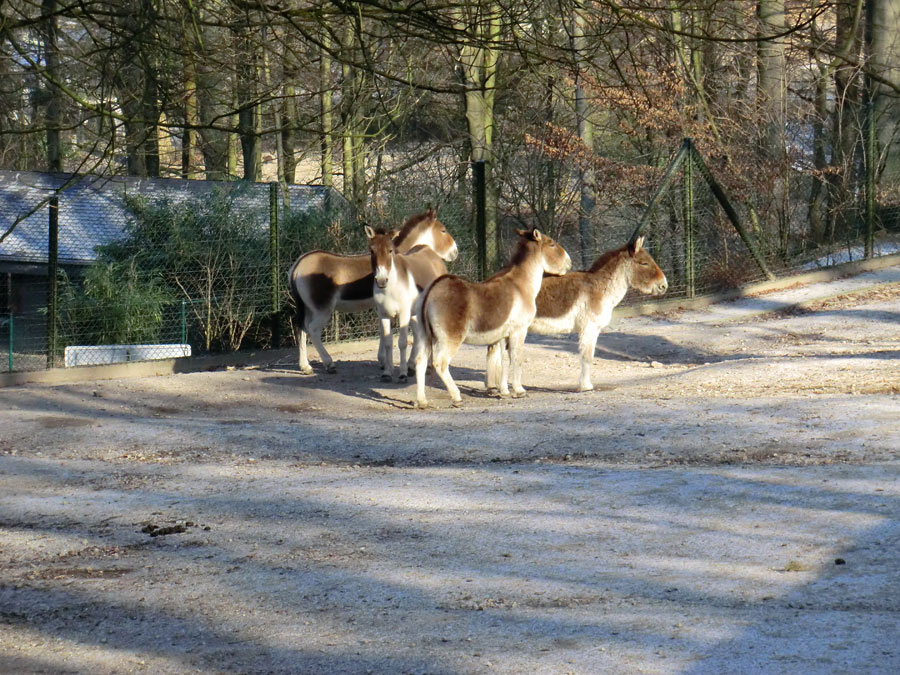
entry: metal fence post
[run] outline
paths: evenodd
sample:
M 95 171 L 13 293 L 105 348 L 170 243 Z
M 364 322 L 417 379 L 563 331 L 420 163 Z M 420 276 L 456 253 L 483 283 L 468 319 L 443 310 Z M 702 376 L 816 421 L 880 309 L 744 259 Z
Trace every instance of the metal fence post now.
M 867 96 L 864 112 L 865 116 L 864 124 L 866 137 L 865 142 L 865 149 L 863 155 L 865 166 L 865 227 L 864 254 L 866 259 L 872 258 L 874 251 L 875 207 L 875 167 L 877 160 L 877 142 L 874 118 L 873 101 Z
M 50 199 L 49 205 L 48 228 L 48 264 L 47 269 L 48 279 L 47 302 L 47 368 L 55 368 L 58 337 L 57 329 L 58 315 L 58 251 L 59 199 L 57 195 Z
M 181 301 L 181 344 L 187 344 L 186 316 L 186 308 L 187 302 L 184 298 Z
M 689 152 L 685 158 L 684 169 L 684 185 L 682 206 L 684 230 L 684 268 L 686 296 L 690 298 L 695 296 L 694 237 L 694 204 L 692 156 Z
M 662 180 L 656 189 L 645 209 L 644 213 L 641 220 L 635 229 L 631 237 L 632 242 L 640 235 L 650 218 L 655 207 L 660 201 L 671 183 L 674 179 L 677 171 L 684 159 L 692 147 L 690 139 L 685 139 L 673 157 L 668 166 Z
M 269 186 L 269 247 L 270 263 L 272 327 L 272 348 L 278 348 L 281 342 L 280 319 L 280 296 L 281 284 L 279 238 L 279 216 L 278 201 L 280 186 L 278 182 L 271 182 Z
M 9 325 L 8 354 L 8 371 L 13 373 L 14 361 L 14 315 L 11 309 L 9 315 Z
M 731 204 L 724 191 L 714 177 L 700 154 L 688 139 L 687 141 L 693 159 L 699 172 L 706 182 L 715 197 L 720 204 L 743 242 L 751 254 L 760 269 L 768 280 L 775 280 L 775 276 L 769 269 L 762 255 L 744 227 L 737 213 Z
M 480 279 L 484 279 L 488 276 L 487 271 L 487 262 L 488 258 L 487 251 L 486 214 L 486 186 L 485 163 L 484 159 L 472 162 L 474 197 L 475 222 L 477 254 L 477 262 Z

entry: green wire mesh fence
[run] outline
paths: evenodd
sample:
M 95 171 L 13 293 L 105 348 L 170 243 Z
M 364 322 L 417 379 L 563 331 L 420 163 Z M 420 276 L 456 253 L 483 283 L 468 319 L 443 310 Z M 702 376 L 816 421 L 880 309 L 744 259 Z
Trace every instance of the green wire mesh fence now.
M 288 346 L 293 343 L 287 272 L 303 252 L 321 248 L 340 253 L 363 253 L 367 248 L 361 220 L 376 227 L 399 227 L 405 219 L 432 206 L 457 241 L 461 256 L 449 266 L 451 272 L 476 280 L 505 263 L 517 228 L 539 225 L 566 246 L 577 268 L 640 234 L 669 279 L 669 297 L 691 297 L 797 271 L 863 258 L 870 232 L 873 256 L 896 253 L 900 223 L 900 172 L 883 171 L 873 189 L 873 208 L 866 209 L 865 190 L 840 190 L 832 177 L 794 171 L 789 189 L 773 185 L 769 195 L 730 194 L 732 185 L 717 182 L 728 167 L 710 166 L 690 141 L 685 141 L 666 166 L 648 168 L 650 179 L 625 174 L 615 179 L 614 197 L 585 213 L 573 178 L 562 178 L 551 207 L 538 214 L 509 185 L 498 209 L 495 238 L 486 241 L 477 190 L 463 189 L 437 171 L 411 182 L 402 172 L 382 180 L 375 205 L 361 218 L 335 189 L 317 186 L 72 176 L 0 171 L 0 372 Z M 378 335 L 374 311 L 335 315 L 323 336 L 329 341 L 361 339 Z M 575 176 L 577 172 L 559 170 L 557 176 Z M 495 259 L 494 268 L 485 268 L 485 259 Z
M 1 172 L 0 177 L 0 219 L 9 231 L 0 246 L 0 269 L 3 273 L 0 312 L 4 317 L 4 364 L 8 370 L 30 370 L 54 366 L 103 363 L 275 346 L 281 305 L 287 298 L 286 275 L 290 263 L 309 242 L 343 245 L 336 233 L 353 220 L 345 200 L 335 191 L 313 186 L 290 186 L 273 201 L 270 185 L 127 178 L 73 177 L 41 174 Z

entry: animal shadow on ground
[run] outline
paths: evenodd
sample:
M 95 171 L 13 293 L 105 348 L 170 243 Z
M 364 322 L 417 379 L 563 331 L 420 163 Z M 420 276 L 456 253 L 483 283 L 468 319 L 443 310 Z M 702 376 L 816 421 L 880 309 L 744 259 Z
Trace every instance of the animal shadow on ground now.
M 262 372 L 272 373 L 262 381 L 270 385 L 308 389 L 335 393 L 389 405 L 401 409 L 413 408 L 415 403 L 415 375 L 409 376 L 406 382 L 385 382 L 381 380 L 381 368 L 375 359 L 345 360 L 337 362 L 337 373 L 329 373 L 318 363 L 313 363 L 314 372 L 311 376 L 301 373 L 296 363 L 287 364 L 281 363 L 259 368 Z M 473 380 L 484 382 L 484 370 L 453 366 L 454 377 L 465 383 Z M 461 384 L 460 388 L 469 396 L 481 398 L 491 398 L 484 389 Z M 429 365 L 427 385 L 433 387 L 443 387 Z
M 619 332 L 602 332 L 599 337 L 594 354 L 595 358 L 626 362 L 641 362 L 658 361 L 668 365 L 705 363 L 712 359 L 719 360 L 722 356 L 673 342 L 667 338 L 657 335 L 638 335 Z M 528 335 L 528 342 L 545 347 L 574 353 L 578 353 L 578 339 L 576 335 L 562 336 L 546 336 Z

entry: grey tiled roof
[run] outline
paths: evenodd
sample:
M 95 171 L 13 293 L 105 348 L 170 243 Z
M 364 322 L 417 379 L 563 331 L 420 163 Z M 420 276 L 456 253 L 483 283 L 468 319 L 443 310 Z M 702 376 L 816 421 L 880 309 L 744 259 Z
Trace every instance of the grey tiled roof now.
M 96 258 L 96 248 L 121 238 L 130 218 L 123 205 L 123 195 L 136 193 L 150 197 L 166 197 L 176 202 L 207 195 L 213 190 L 224 187 L 241 191 L 236 200 L 243 206 L 259 209 L 262 214 L 267 214 L 269 199 L 268 184 L 235 182 L 223 183 L 208 181 L 128 177 L 74 176 L 70 174 L 0 171 L 0 236 L 18 219 L 27 214 L 0 245 L 0 261 L 42 262 L 47 260 L 49 199 L 64 186 L 59 195 L 59 235 L 58 256 L 61 263 L 88 263 Z M 321 206 L 327 189 L 320 186 L 291 185 L 291 209 Z

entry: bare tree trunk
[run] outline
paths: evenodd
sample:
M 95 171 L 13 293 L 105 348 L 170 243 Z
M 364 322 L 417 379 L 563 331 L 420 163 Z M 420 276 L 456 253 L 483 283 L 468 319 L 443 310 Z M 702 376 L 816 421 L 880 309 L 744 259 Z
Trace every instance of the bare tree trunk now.
M 873 81 L 871 86 L 873 111 L 876 129 L 876 136 L 882 160 L 880 168 L 894 180 L 900 177 L 900 0 L 867 0 L 871 6 L 869 15 L 872 19 L 870 51 L 868 67 Z
M 542 158 L 542 169 L 539 176 L 540 184 L 539 190 L 542 228 L 555 232 L 557 201 L 558 197 L 556 168 L 556 162 L 553 158 L 546 157 Z M 544 98 L 544 120 L 547 125 L 552 125 L 555 119 L 555 111 L 554 107 L 556 82 L 552 76 L 548 76 L 545 83 Z
M 340 108 L 342 128 L 342 157 L 343 179 L 343 192 L 351 203 L 356 204 L 355 196 L 353 192 L 356 184 L 353 174 L 355 164 L 353 160 L 354 149 L 353 138 L 354 129 L 353 114 L 352 67 L 345 62 L 342 66 L 341 89 L 341 101 Z
M 321 52 L 319 76 L 320 96 L 320 107 L 321 161 L 322 184 L 329 187 L 333 185 L 333 136 L 334 132 L 333 125 L 333 108 L 332 85 L 332 60 L 327 50 L 330 45 L 330 39 L 326 36 Z
M 149 0 L 131 0 L 119 21 L 121 44 L 117 55 L 114 82 L 124 119 L 128 174 L 140 176 L 159 176 L 159 154 L 158 123 L 160 112 L 158 97 L 158 76 L 155 65 L 156 55 L 148 45 L 152 41 L 155 22 L 154 8 Z
M 829 207 L 832 214 L 829 238 L 833 241 L 848 235 L 853 225 L 853 186 L 856 180 L 856 158 L 861 149 L 860 116 L 861 74 L 853 63 L 858 62 L 862 45 L 861 34 L 861 2 L 845 1 L 836 4 L 837 65 L 833 70 L 835 85 L 835 107 L 832 119 L 832 166 L 837 170 L 830 174 L 829 187 Z
M 824 64 L 820 64 L 815 84 L 815 95 L 813 127 L 813 165 L 815 172 L 813 176 L 809 200 L 809 239 L 817 244 L 823 242 L 828 228 L 827 221 L 828 216 L 824 198 L 827 185 L 823 177 L 827 164 L 826 154 L 825 121 L 828 117 L 828 69 Z
M 366 199 L 365 150 L 361 101 L 362 75 L 351 64 L 355 50 L 355 31 L 352 22 L 348 21 L 343 33 L 341 49 L 345 55 L 342 65 L 341 90 L 341 106 L 343 158 L 343 190 L 345 195 L 354 206 L 360 216 L 364 213 Z
M 158 122 L 160 115 L 158 96 L 158 84 L 156 75 L 153 71 L 145 73 L 145 85 L 143 89 L 142 104 L 142 116 L 145 121 L 144 140 L 141 150 L 144 159 L 147 176 L 159 176 L 160 170 L 159 129 Z
M 472 31 L 477 39 L 461 47 L 460 64 L 463 76 L 466 117 L 471 146 L 471 161 L 485 161 L 485 201 L 486 265 L 489 270 L 497 269 L 499 262 L 499 233 L 497 225 L 498 190 L 493 174 L 494 167 L 493 140 L 495 91 L 499 51 L 492 46 L 498 40 L 501 27 L 500 11 L 497 5 L 492 3 L 483 8 L 479 7 L 476 14 L 470 17 L 461 17 L 457 27 Z
M 777 36 L 785 31 L 785 11 L 784 0 L 760 0 L 757 5 L 759 40 L 757 44 L 758 105 L 763 114 L 763 137 L 761 143 L 763 151 L 772 159 L 778 160 L 784 153 L 785 93 L 785 58 L 784 45 Z
M 227 51 L 227 36 L 225 29 L 207 25 L 202 21 L 198 21 L 201 43 L 196 45 L 196 87 L 200 128 L 199 132 L 206 176 L 207 180 L 224 180 L 229 173 L 230 135 L 226 128 L 229 124 L 229 113 L 232 96 L 230 81 L 222 64 L 216 62 L 216 52 L 223 56 Z
M 259 49 L 249 34 L 249 30 L 246 26 L 241 33 L 234 36 L 235 51 L 238 56 L 236 79 L 236 105 L 238 112 L 238 132 L 242 152 L 243 166 L 243 179 L 250 182 L 257 182 L 261 180 L 261 120 L 259 98 L 259 85 L 261 74 Z M 251 18 L 247 15 L 247 25 Z
M 762 136 L 760 144 L 763 155 L 771 161 L 778 172 L 773 189 L 773 199 L 765 213 L 766 221 L 774 224 L 777 234 L 777 250 L 781 256 L 787 255 L 789 243 L 788 215 L 786 206 L 788 183 L 787 165 L 785 158 L 786 89 L 785 48 L 780 36 L 785 31 L 785 0 L 760 0 L 757 4 L 758 33 L 757 52 L 757 100 L 762 119 Z
M 575 53 L 575 110 L 578 136 L 588 152 L 588 159 L 593 152 L 594 146 L 593 124 L 590 119 L 590 110 L 584 87 L 583 71 L 587 64 L 584 59 L 586 18 L 583 12 L 583 7 L 579 5 L 575 10 L 573 37 L 573 45 Z M 580 166 L 578 179 L 580 195 L 579 227 L 582 267 L 586 268 L 590 266 L 596 253 L 596 245 L 593 224 L 593 216 L 596 203 L 596 194 L 594 173 L 589 163 Z
M 46 110 L 46 132 L 47 170 L 53 172 L 59 172 L 63 169 L 61 148 L 60 129 L 61 106 L 59 92 L 54 84 L 49 84 L 48 89 L 48 100 Z M 57 8 L 57 0 L 42 0 L 42 13 L 44 17 L 42 24 L 42 36 L 44 44 L 46 68 L 48 79 L 53 82 L 59 81 L 59 55 L 57 37 L 57 22 L 54 14 Z
M 195 177 L 194 172 L 193 152 L 196 144 L 197 128 L 199 122 L 196 67 L 193 61 L 193 54 L 186 49 L 184 68 L 184 115 L 185 125 L 182 136 L 181 174 L 183 179 L 190 179 Z
M 278 155 L 280 164 L 279 179 L 286 184 L 293 184 L 295 180 L 297 162 L 295 156 L 297 113 L 296 88 L 295 83 L 298 76 L 295 57 L 291 49 L 287 48 L 283 57 L 282 74 L 282 91 L 283 99 L 280 106 L 280 112 L 276 115 L 280 129 L 279 140 L 279 151 Z

